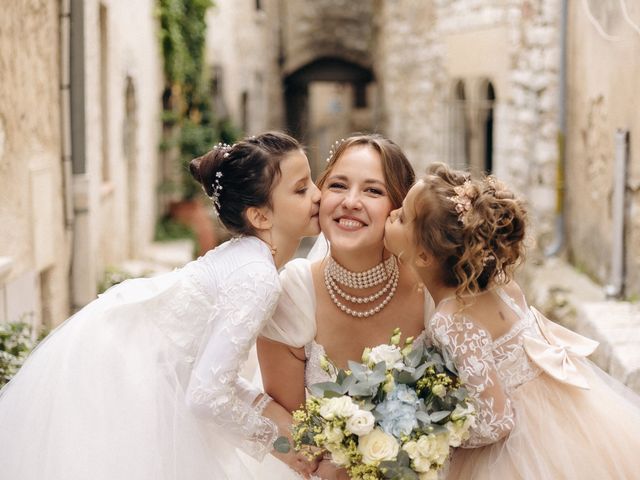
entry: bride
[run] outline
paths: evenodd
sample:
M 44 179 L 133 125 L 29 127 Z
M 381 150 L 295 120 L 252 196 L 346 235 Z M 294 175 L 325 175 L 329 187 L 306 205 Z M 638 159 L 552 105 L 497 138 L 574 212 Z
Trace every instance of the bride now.
M 402 151 L 395 143 L 378 135 L 361 135 L 345 139 L 333 152 L 325 171 L 317 182 L 322 194 L 319 215 L 321 230 L 331 246 L 320 260 L 297 259 L 288 263 L 281 274 L 283 291 L 272 320 L 262 332 L 257 344 L 258 354 L 265 391 L 276 401 L 290 411 L 298 409 L 305 399 L 305 386 L 328 379 L 328 375 L 320 366 L 321 359 L 325 354 L 336 367 L 346 368 L 348 360 L 359 361 L 364 348 L 386 343 L 395 327 L 399 327 L 405 337 L 423 335 L 426 320 L 433 309 L 431 297 L 420 285 L 409 268 L 386 250 L 383 241 L 385 222 L 391 210 L 398 208 L 414 180 L 414 171 Z M 323 460 L 316 474 L 323 478 L 347 478 L 345 470 L 338 470 L 328 460 Z M 276 472 L 275 467 L 268 472 L 275 478 L 287 478 L 285 472 Z

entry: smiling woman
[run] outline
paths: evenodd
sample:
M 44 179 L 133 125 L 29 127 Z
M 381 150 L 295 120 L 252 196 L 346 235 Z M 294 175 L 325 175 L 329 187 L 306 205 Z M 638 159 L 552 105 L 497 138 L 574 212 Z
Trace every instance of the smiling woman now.
M 385 249 L 383 239 L 386 219 L 392 209 L 398 208 L 414 180 L 413 169 L 400 148 L 393 142 L 378 135 L 361 135 L 348 138 L 337 147 L 318 183 L 322 194 L 319 214 L 320 226 L 330 245 L 330 255 L 315 264 L 304 258 L 289 262 L 281 274 L 283 293 L 271 323 L 263 331 L 258 343 L 258 351 L 265 391 L 291 412 L 305 401 L 305 386 L 329 379 L 328 374 L 319 366 L 325 353 L 336 366 L 344 368 L 349 360 L 359 361 L 364 348 L 386 343 L 391 332 L 398 326 L 406 336 L 421 336 L 432 305 L 431 297 L 420 289 L 413 273 Z M 322 478 L 345 478 L 346 473 L 323 461 L 318 472 Z M 262 478 L 287 478 L 286 474 L 269 468 L 270 475 Z

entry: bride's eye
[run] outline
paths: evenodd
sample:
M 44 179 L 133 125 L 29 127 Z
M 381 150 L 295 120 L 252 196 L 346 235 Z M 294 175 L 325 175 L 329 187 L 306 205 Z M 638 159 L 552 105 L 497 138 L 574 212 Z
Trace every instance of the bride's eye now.
M 297 190 L 296 193 L 296 194 L 303 195 L 308 191 L 308 187 L 304 187 L 302 188 Z
M 346 189 L 346 185 L 342 183 L 338 182 L 333 182 L 329 184 L 329 188 L 332 189 Z
M 384 191 L 378 188 L 371 187 L 366 190 L 369 193 L 371 193 L 378 196 L 384 195 L 385 193 Z

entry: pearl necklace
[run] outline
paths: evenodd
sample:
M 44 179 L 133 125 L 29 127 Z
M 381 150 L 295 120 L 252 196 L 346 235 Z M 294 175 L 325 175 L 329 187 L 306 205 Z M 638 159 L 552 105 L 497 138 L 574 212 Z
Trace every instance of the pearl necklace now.
M 342 311 L 354 317 L 365 318 L 380 312 L 390 301 L 393 297 L 397 288 L 399 277 L 399 268 L 394 256 L 365 272 L 351 272 L 340 265 L 330 256 L 324 271 L 325 286 L 334 304 Z M 361 297 L 348 294 L 338 287 L 337 283 L 353 288 L 368 288 L 387 281 L 382 289 L 369 296 Z M 350 302 L 359 304 L 372 302 L 378 299 L 387 291 L 389 292 L 382 302 L 376 306 L 364 311 L 357 311 L 343 304 L 337 295 Z

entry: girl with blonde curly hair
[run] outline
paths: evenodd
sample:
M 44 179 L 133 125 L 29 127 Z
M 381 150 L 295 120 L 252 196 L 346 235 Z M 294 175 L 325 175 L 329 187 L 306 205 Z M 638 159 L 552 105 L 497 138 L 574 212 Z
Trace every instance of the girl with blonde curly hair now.
M 470 435 L 452 457 L 449 478 L 458 479 L 627 479 L 636 478 L 637 454 L 640 448 L 640 399 L 585 358 L 596 349 L 597 343 L 553 323 L 528 304 L 520 288 L 513 279 L 513 270 L 523 259 L 527 217 L 525 206 L 511 191 L 493 177 L 474 181 L 467 173 L 453 170 L 442 164 L 429 166 L 427 174 L 412 187 L 400 208 L 391 213 L 385 228 L 385 246 L 406 265 L 410 265 L 422 280 L 434 299 L 436 310 L 427 327 L 430 340 L 452 360 L 475 401 L 475 424 Z

